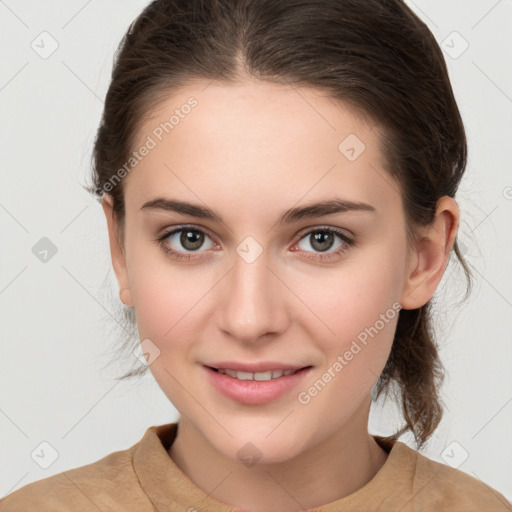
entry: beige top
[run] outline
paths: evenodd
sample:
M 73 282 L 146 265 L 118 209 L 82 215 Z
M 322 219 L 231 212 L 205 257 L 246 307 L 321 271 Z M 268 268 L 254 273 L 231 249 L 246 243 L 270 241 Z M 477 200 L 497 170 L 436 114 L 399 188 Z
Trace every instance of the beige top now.
M 0 500 L 0 512 L 89 512 L 93 511 L 112 512 L 239 512 L 243 510 L 217 501 L 193 483 L 172 460 L 167 451 L 176 436 L 178 423 L 149 427 L 140 441 L 126 450 L 114 452 L 93 463 L 66 471 L 26 485 Z M 493 512 L 512 511 L 512 506 L 501 494 L 477 479 L 463 472 L 429 459 L 401 442 L 386 444 L 380 436 L 374 436 L 377 441 L 389 454 L 385 463 L 371 481 L 354 493 L 328 504 L 308 510 L 312 512 L 412 512 L 426 511 L 433 512 Z

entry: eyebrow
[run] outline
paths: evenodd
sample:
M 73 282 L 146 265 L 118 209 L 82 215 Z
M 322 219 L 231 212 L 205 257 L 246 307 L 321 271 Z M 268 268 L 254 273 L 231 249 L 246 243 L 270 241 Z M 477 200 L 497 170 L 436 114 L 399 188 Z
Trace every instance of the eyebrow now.
M 332 198 L 320 202 L 312 203 L 299 207 L 295 207 L 285 211 L 278 220 L 278 224 L 293 223 L 306 218 L 315 218 L 338 213 L 342 213 L 350 211 L 361 211 L 376 212 L 375 208 L 367 203 L 350 201 L 338 198 Z M 198 218 L 212 220 L 217 222 L 224 223 L 222 217 L 218 212 L 207 207 L 192 203 L 159 197 L 152 200 L 148 201 L 141 206 L 140 210 L 158 210 L 169 211 Z

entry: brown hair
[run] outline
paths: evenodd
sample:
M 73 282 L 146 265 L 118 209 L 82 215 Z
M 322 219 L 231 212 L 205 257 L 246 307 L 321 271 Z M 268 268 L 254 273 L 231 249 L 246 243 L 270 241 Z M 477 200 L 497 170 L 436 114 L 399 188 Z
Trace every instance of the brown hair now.
M 381 142 L 387 171 L 401 189 L 409 240 L 413 240 L 415 226 L 430 224 L 434 218 L 437 200 L 445 195 L 454 197 L 466 167 L 467 149 L 464 127 L 455 101 L 442 51 L 426 25 L 400 0 L 318 0 L 305 2 L 301 0 L 167 0 L 151 2 L 130 26 L 116 53 L 111 82 L 106 97 L 103 115 L 94 146 L 92 184 L 86 189 L 100 199 L 107 190 L 113 198 L 115 217 L 123 240 L 124 205 L 122 181 L 110 191 L 106 186 L 116 171 L 127 162 L 132 151 L 137 130 L 147 115 L 174 90 L 196 78 L 236 83 L 250 77 L 269 82 L 322 89 L 374 123 L 382 133 Z M 439 389 L 444 374 L 433 333 L 431 301 L 413 310 L 401 310 L 390 356 L 374 390 L 374 399 L 395 392 L 406 424 L 389 438 L 395 438 L 407 431 L 412 432 L 419 447 L 432 435 L 442 416 Z M 471 288 L 471 273 L 455 241 L 453 250 L 464 270 L 467 282 L 466 299 Z M 134 330 L 135 318 L 130 308 L 121 324 Z M 148 367 L 144 365 L 120 378 L 143 374 Z

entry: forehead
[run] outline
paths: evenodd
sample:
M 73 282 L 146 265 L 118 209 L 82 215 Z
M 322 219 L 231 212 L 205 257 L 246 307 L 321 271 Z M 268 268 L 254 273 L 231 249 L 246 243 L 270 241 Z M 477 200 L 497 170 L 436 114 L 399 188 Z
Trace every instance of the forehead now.
M 397 186 L 385 171 L 378 127 L 366 122 L 346 105 L 329 97 L 326 92 L 306 87 L 294 87 L 257 81 L 234 85 L 216 82 L 196 81 L 163 97 L 157 107 L 144 119 L 136 133 L 135 152 L 145 145 L 152 148 L 136 164 L 128 176 L 125 191 L 126 202 L 139 207 L 145 202 L 158 196 L 177 196 L 198 202 L 203 199 L 219 210 L 233 209 L 239 217 L 249 216 L 265 205 L 271 210 L 275 207 L 292 206 L 304 198 L 306 202 L 334 195 L 383 207 L 400 201 Z
M 326 134 L 331 132 L 326 142 L 331 142 L 343 135 L 343 130 L 351 130 L 361 137 L 376 137 L 378 129 L 373 122 L 359 114 L 347 104 L 333 98 L 325 91 L 303 86 L 299 87 L 260 81 L 248 81 L 237 84 L 196 79 L 185 86 L 166 94 L 162 91 L 156 100 L 152 109 L 145 113 L 136 134 L 136 145 L 141 145 L 148 134 L 152 134 L 159 142 L 173 131 L 175 136 L 184 131 L 177 126 L 192 125 L 199 130 L 196 136 L 205 139 L 205 131 L 209 132 L 209 139 L 215 134 L 237 134 L 237 142 L 244 140 L 254 143 L 260 137 L 278 136 L 274 145 L 290 143 L 292 138 L 302 143 L 306 137 L 314 143 L 316 138 L 325 138 Z

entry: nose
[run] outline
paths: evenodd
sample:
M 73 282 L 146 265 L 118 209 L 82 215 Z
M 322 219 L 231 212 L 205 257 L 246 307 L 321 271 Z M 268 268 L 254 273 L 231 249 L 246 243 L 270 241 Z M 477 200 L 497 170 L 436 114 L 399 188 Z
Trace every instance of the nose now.
M 233 268 L 223 280 L 217 312 L 217 325 L 222 332 L 243 343 L 254 343 L 266 336 L 276 337 L 286 330 L 289 322 L 287 289 L 276 275 L 276 271 L 269 268 L 269 263 L 263 252 L 254 262 L 249 263 L 239 256 L 235 255 Z

